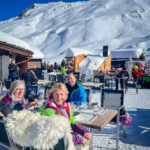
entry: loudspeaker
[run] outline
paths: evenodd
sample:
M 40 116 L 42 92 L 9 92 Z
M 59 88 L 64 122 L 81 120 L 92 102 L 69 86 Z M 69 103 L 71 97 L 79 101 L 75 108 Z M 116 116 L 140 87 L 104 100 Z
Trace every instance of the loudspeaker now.
M 106 45 L 104 46 L 103 47 L 103 57 L 108 57 L 108 46 Z

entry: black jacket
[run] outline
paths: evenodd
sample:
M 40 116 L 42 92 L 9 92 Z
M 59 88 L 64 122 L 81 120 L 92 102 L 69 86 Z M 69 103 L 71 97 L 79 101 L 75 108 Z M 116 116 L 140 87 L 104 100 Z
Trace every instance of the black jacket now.
M 39 79 L 35 78 L 33 74 L 29 71 L 25 72 L 23 72 L 21 79 L 25 81 L 26 86 L 32 85 L 33 82 L 37 82 L 38 80 Z

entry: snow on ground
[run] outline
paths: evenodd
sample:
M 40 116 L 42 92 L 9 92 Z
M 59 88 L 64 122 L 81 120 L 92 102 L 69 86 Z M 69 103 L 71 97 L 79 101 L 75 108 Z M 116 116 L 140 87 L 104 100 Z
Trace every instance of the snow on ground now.
M 150 112 L 150 99 L 149 101 L 150 93 L 150 89 L 139 89 L 139 93 L 137 95 L 135 88 L 129 88 L 127 93 L 125 95 L 125 101 L 124 99 L 125 104 L 124 104 L 129 113 L 133 119 L 131 124 L 127 127 L 127 138 L 124 138 L 123 133 L 123 129 L 121 125 L 120 127 L 120 136 L 119 142 L 120 150 L 150 150 L 150 118 L 149 120 Z M 99 131 L 94 129 L 92 130 L 94 134 L 93 145 L 93 150 L 114 150 L 116 147 L 116 140 L 115 142 L 116 134 L 115 136 L 116 130 L 116 126 L 111 124 L 109 124 L 101 131 Z M 94 92 L 92 100 L 95 101 L 100 101 L 100 93 L 96 92 Z

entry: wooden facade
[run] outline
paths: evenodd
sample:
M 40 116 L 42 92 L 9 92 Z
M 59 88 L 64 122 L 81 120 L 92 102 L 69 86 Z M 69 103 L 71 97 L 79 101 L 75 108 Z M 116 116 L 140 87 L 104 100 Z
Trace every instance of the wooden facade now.
M 110 70 L 111 68 L 111 54 L 109 54 L 109 55 L 105 60 L 100 66 L 98 69 L 98 72 L 105 70 Z
M 81 55 L 73 57 L 66 57 L 67 66 L 68 64 L 69 66 L 71 62 L 72 63 L 74 68 L 74 72 L 78 72 L 80 62 L 81 62 L 88 56 L 84 54 Z M 98 71 L 109 70 L 111 69 L 111 54 L 109 54 L 109 56 L 105 58 L 105 61 L 99 66 Z
M 30 59 L 27 63 L 27 69 L 33 69 L 34 67 L 38 68 L 41 68 L 42 66 L 42 59 Z
M 67 65 L 68 66 L 72 65 L 74 69 L 74 72 L 78 72 L 80 62 L 84 59 L 86 59 L 84 58 L 88 55 L 83 54 L 78 56 L 72 57 L 66 57 L 66 61 Z
M 86 58 L 88 56 L 86 55 L 82 54 L 84 55 L 75 56 L 74 63 L 74 71 L 77 72 L 78 72 L 80 62 Z

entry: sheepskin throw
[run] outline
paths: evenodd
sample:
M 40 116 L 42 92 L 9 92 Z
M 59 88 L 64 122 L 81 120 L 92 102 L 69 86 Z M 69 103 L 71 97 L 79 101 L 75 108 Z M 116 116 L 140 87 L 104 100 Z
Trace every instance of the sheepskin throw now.
M 25 110 L 21 111 L 18 111 L 20 112 L 15 111 L 6 118 L 6 123 L 7 131 L 10 137 L 12 138 L 13 142 L 21 146 L 27 146 L 35 148 L 38 150 L 46 150 L 53 149 L 56 144 L 58 143 L 59 139 L 64 138 L 62 137 L 66 136 L 68 143 L 68 150 L 75 150 L 75 147 L 72 140 L 71 129 L 69 122 L 67 119 L 61 116 L 56 116 L 52 117 L 42 116 L 38 113 L 35 113 Z

